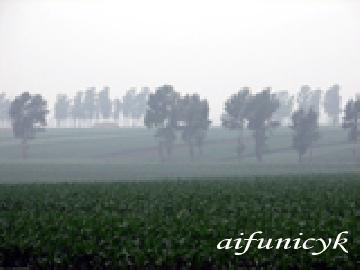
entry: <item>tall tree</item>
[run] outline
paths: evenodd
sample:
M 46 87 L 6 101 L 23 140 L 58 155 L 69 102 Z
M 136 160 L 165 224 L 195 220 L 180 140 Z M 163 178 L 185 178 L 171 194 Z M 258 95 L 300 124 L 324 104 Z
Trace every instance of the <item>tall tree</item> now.
M 96 109 L 97 111 L 96 104 L 96 89 L 95 87 L 91 87 L 87 89 L 84 94 L 83 108 L 84 114 L 84 118 L 92 122 L 96 115 Z
M 225 103 L 225 108 L 224 106 L 225 111 L 221 117 L 222 126 L 231 130 L 235 130 L 239 131 L 238 143 L 237 148 L 237 154 L 239 158 L 245 149 L 244 139 L 243 136 L 245 124 L 247 107 L 250 96 L 250 90 L 248 87 L 244 87 L 237 93 L 231 96 Z
M 293 110 L 294 102 L 294 96 L 289 95 L 289 91 L 280 91 L 275 93 L 276 96 L 279 101 L 279 107 L 277 110 L 274 114 L 273 118 L 281 123 L 291 118 L 291 114 Z
M 99 108 L 103 119 L 108 119 L 111 117 L 112 109 L 112 103 L 110 97 L 110 88 L 108 87 L 104 87 L 99 93 Z
M 123 106 L 122 102 L 119 98 L 115 98 L 113 101 L 113 116 L 114 120 L 118 123 L 119 121 Z
M 137 121 L 143 118 L 146 112 L 146 107 L 150 92 L 150 89 L 147 87 L 143 87 L 141 90 L 135 97 L 134 103 L 131 107 L 132 113 L 131 111 L 131 116 L 133 120 L 137 120 Z
M 340 115 L 341 111 L 341 107 L 342 99 L 339 93 L 340 91 L 340 86 L 336 84 L 332 86 L 326 91 L 324 98 L 324 108 L 325 112 L 331 120 L 333 125 L 335 126 L 339 124 Z
M 307 111 L 310 109 L 311 93 L 312 91 L 310 86 L 308 85 L 303 85 L 300 90 L 297 97 L 298 109 L 298 110 L 302 110 Z
M 193 95 L 186 95 L 179 100 L 178 108 L 177 110 L 179 115 L 177 121 L 183 124 L 179 125 L 178 123 L 178 127 L 182 132 L 182 138 L 189 147 L 190 157 L 193 158 L 194 156 L 194 148 L 197 147 L 201 156 L 202 152 L 203 144 L 209 127 L 211 122 L 209 119 L 209 107 L 207 99 L 200 99 L 200 97 L 197 93 Z
M 322 91 L 320 89 L 314 90 L 312 90 L 310 86 L 306 85 L 305 85 L 301 87 L 301 88 L 297 98 L 298 104 L 298 110 L 302 109 L 306 112 L 307 112 L 311 109 L 317 113 L 319 114 L 320 112 L 320 104 Z
M 46 117 L 49 112 L 47 108 L 47 101 L 43 99 L 42 95 L 32 95 L 28 92 L 24 92 L 23 94 L 15 98 L 15 100 L 11 103 L 10 108 L 10 115 L 14 137 L 21 140 L 22 150 L 22 155 L 25 159 L 27 156 L 28 140 L 35 138 L 36 133 L 43 130 L 43 129 L 47 124 Z
M 9 120 L 9 114 L 10 104 L 10 100 L 7 98 L 5 93 L 0 93 L 0 122 L 1 122 L 3 126 L 7 126 L 6 125 Z
M 136 88 L 132 87 L 127 91 L 123 97 L 123 102 L 122 100 L 123 106 L 123 117 L 128 121 L 132 119 L 133 117 L 134 108 L 136 107 L 136 98 L 137 100 Z
M 57 123 L 57 127 L 59 127 L 61 126 L 61 122 L 67 119 L 69 115 L 70 109 L 70 101 L 67 95 L 65 94 L 58 94 L 56 100 L 56 102 L 54 108 L 54 118 L 55 118 Z
M 318 114 L 311 109 L 307 112 L 301 109 L 294 112 L 292 116 L 292 124 L 291 128 L 292 128 L 294 132 L 293 139 L 293 148 L 298 152 L 299 162 L 301 162 L 303 157 L 307 152 L 310 147 L 310 150 L 313 144 L 319 137 L 319 131 Z
M 74 121 L 74 127 L 78 127 L 80 126 L 80 122 L 83 118 L 84 120 L 83 98 L 83 94 L 85 94 L 81 91 L 78 91 L 75 96 L 73 100 L 72 108 L 71 113 L 72 117 Z
M 271 120 L 272 116 L 279 106 L 279 102 L 276 97 L 276 95 L 271 93 L 271 88 L 267 88 L 260 92 L 254 95 L 249 99 L 245 114 L 248 121 L 248 128 L 254 131 L 255 145 L 255 149 L 256 157 L 258 161 L 262 161 L 262 157 L 265 150 L 266 142 L 266 130 L 277 125 L 276 123 Z
M 360 98 L 358 97 L 354 100 L 355 99 L 350 99 L 347 103 L 345 107 L 345 112 L 344 117 L 343 128 L 345 129 L 349 129 L 348 138 L 351 143 L 353 143 L 353 154 L 355 159 L 356 157 L 356 146 L 358 142 L 359 132 L 360 107 Z
M 173 86 L 169 85 L 164 85 L 156 89 L 156 92 L 149 95 L 147 109 L 144 121 L 146 128 L 156 128 L 157 130 L 155 136 L 158 140 L 158 148 L 160 157 L 163 162 L 166 156 L 170 156 L 172 152 L 174 142 L 176 137 L 175 133 L 177 126 L 177 105 L 180 97 L 179 93 L 175 92 Z
M 320 105 L 322 93 L 323 92 L 319 89 L 311 91 L 310 102 L 309 106 L 311 110 L 312 110 L 319 115 L 320 115 Z

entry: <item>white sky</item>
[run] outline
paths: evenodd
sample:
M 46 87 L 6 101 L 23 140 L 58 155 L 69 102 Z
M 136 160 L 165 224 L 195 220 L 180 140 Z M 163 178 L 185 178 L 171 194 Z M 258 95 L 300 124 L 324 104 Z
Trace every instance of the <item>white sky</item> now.
M 342 87 L 343 95 L 348 96 L 360 91 L 360 1 L 353 0 L 194 0 L 19 0 L 0 0 L 0 92 L 5 91 L 12 96 L 25 90 L 43 94 L 52 100 L 57 92 L 72 94 L 76 91 L 91 86 L 101 87 L 105 85 L 111 86 L 112 96 L 121 96 L 131 86 L 146 86 L 155 87 L 166 83 L 174 85 L 180 92 L 197 92 L 209 99 L 214 120 L 218 119 L 224 100 L 242 86 L 251 86 L 255 91 L 270 85 L 275 90 L 289 90 L 295 93 L 302 84 L 309 84 L 315 88 L 325 89 L 332 84 L 339 83 Z

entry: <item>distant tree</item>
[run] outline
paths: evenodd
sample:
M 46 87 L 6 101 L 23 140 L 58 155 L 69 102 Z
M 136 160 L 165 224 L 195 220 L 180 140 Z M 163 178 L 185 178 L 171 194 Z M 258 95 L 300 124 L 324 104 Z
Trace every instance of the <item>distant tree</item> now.
M 55 118 L 57 123 L 57 127 L 59 127 L 61 126 L 61 122 L 67 119 L 69 115 L 70 109 L 70 101 L 67 95 L 65 94 L 58 94 L 56 100 L 56 102 L 54 108 L 54 118 Z
M 243 87 L 238 93 L 231 96 L 225 103 L 225 108 L 224 106 L 225 111 L 221 117 L 222 126 L 231 130 L 238 130 L 239 132 L 237 151 L 238 158 L 244 152 L 245 148 L 243 133 L 245 125 L 246 115 L 249 98 L 251 96 L 249 87 Z
M 156 128 L 157 130 L 155 136 L 158 140 L 158 148 L 160 157 L 163 162 L 166 156 L 169 157 L 172 152 L 174 142 L 176 137 L 175 132 L 177 128 L 177 105 L 180 97 L 179 93 L 175 92 L 173 86 L 169 85 L 164 85 L 158 88 L 157 88 L 155 93 L 149 95 L 147 109 L 144 120 L 145 126 L 148 128 Z
M 308 85 L 303 85 L 300 90 L 297 97 L 298 109 L 299 110 L 307 111 L 310 109 L 311 95 L 311 87 Z
M 5 126 L 9 120 L 9 114 L 10 104 L 10 100 L 8 99 L 7 98 L 5 93 L 0 93 L 0 122 L 2 122 L 2 125 Z
M 112 103 L 110 97 L 110 88 L 108 87 L 104 87 L 99 93 L 99 108 L 103 119 L 108 119 L 111 117 L 112 109 Z
M 72 108 L 71 113 L 72 117 L 74 121 L 74 127 L 79 127 L 80 125 L 80 121 L 84 119 L 83 99 L 83 97 L 84 93 L 82 91 L 78 91 L 75 96 L 73 100 Z
M 354 100 L 355 99 L 350 99 L 347 103 L 345 107 L 343 126 L 344 129 L 349 129 L 348 138 L 351 143 L 353 143 L 353 154 L 355 159 L 356 157 L 356 146 L 358 142 L 359 132 L 360 107 L 360 98 L 358 97 Z
M 200 97 L 197 93 L 193 95 L 186 95 L 179 100 L 177 112 L 180 115 L 177 117 L 178 123 L 178 127 L 182 132 L 182 138 L 189 147 L 190 155 L 191 158 L 194 158 L 194 148 L 197 147 L 201 156 L 202 152 L 203 144 L 209 127 L 211 122 L 209 119 L 209 107 L 207 99 L 200 99 Z
M 299 162 L 301 162 L 303 157 L 307 152 L 309 148 L 311 148 L 313 144 L 319 137 L 319 133 L 318 114 L 311 109 L 307 112 L 301 109 L 294 112 L 292 116 L 292 124 L 291 128 L 294 130 L 293 141 L 293 148 L 298 152 Z
M 326 91 L 324 98 L 324 108 L 325 112 L 331 120 L 333 125 L 335 126 L 339 124 L 340 115 L 341 111 L 341 107 L 342 99 L 339 93 L 340 91 L 340 86 L 336 84 L 332 86 Z
M 113 100 L 113 117 L 116 122 L 119 122 L 120 117 L 123 107 L 122 101 L 118 98 L 117 98 Z
M 312 110 L 319 115 L 320 115 L 320 105 L 322 93 L 323 92 L 319 89 L 311 91 L 310 102 L 309 107 L 311 108 L 308 108 Z
M 303 111 L 307 112 L 311 109 L 317 113 L 319 114 L 320 112 L 320 108 L 321 94 L 322 94 L 321 90 L 312 90 L 310 86 L 306 85 L 305 85 L 301 87 L 301 88 L 297 98 L 298 104 L 298 110 L 302 109 Z
M 288 91 L 280 91 L 275 93 L 276 96 L 279 101 L 279 107 L 275 113 L 274 114 L 273 119 L 280 122 L 281 123 L 286 120 L 291 118 L 291 114 L 293 110 L 294 102 L 294 96 L 290 96 Z
M 123 102 L 122 100 L 123 108 L 123 117 L 127 120 L 132 120 L 134 111 L 136 106 L 136 98 L 137 100 L 136 88 L 132 87 L 134 88 L 130 88 L 123 97 Z
M 11 103 L 10 108 L 10 115 L 14 137 L 20 139 L 21 139 L 22 149 L 22 155 L 25 159 L 27 156 L 28 140 L 35 138 L 36 133 L 43 130 L 43 129 L 47 124 L 46 117 L 49 112 L 47 108 L 47 103 L 41 95 L 32 95 L 28 92 L 24 92 L 23 94 L 15 98 L 15 100 Z
M 92 122 L 93 120 L 96 116 L 97 109 L 96 94 L 96 89 L 95 87 L 91 87 L 87 89 L 84 94 L 83 107 L 84 118 L 91 121 Z
M 146 112 L 146 108 L 148 99 L 149 98 L 150 90 L 148 87 L 143 87 L 140 92 L 136 95 L 134 100 L 133 101 L 133 106 L 131 106 L 131 116 L 133 120 L 139 120 L 143 118 Z
M 276 95 L 271 93 L 271 88 L 267 88 L 260 92 L 254 95 L 249 99 L 245 114 L 248 121 L 248 128 L 254 131 L 255 145 L 255 149 L 256 157 L 258 161 L 262 161 L 262 157 L 265 150 L 266 142 L 266 130 L 273 127 L 278 125 L 278 123 L 271 120 L 274 113 L 279 107 L 279 102 L 276 97 Z

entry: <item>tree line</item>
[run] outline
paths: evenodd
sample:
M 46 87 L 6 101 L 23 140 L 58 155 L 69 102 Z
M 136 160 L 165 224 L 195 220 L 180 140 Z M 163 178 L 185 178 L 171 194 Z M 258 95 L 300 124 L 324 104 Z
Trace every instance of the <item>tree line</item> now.
M 133 125 L 143 119 L 145 113 L 147 100 L 150 92 L 149 87 L 144 87 L 138 92 L 136 88 L 129 89 L 122 98 L 110 99 L 110 87 L 105 87 L 98 92 L 97 92 L 95 87 L 91 87 L 84 91 L 78 91 L 73 98 L 69 98 L 66 94 L 58 94 L 56 100 L 54 107 L 54 117 L 57 123 L 57 127 L 63 126 L 63 123 L 70 119 L 73 121 L 73 127 L 90 126 L 94 125 L 94 121 L 103 120 L 112 120 L 117 123 L 118 123 L 120 119 L 127 122 L 127 125 Z
M 157 88 L 153 94 L 147 87 L 138 92 L 134 89 L 130 89 L 121 100 L 117 99 L 111 100 L 108 86 L 97 93 L 95 88 L 77 92 L 72 102 L 66 95 L 59 95 L 55 104 L 55 114 L 60 123 L 70 115 L 74 122 L 74 126 L 80 126 L 79 121 L 92 121 L 96 119 L 119 119 L 121 112 L 124 118 L 139 120 L 143 118 L 144 125 L 150 129 L 155 129 L 155 136 L 158 141 L 158 150 L 160 159 L 164 161 L 171 156 L 178 135 L 188 147 L 191 158 L 202 154 L 205 140 L 211 123 L 209 116 L 209 105 L 207 100 L 196 93 L 182 95 L 174 89 L 173 85 L 164 85 Z M 320 138 L 319 127 L 319 118 L 321 103 L 321 91 L 305 85 L 300 90 L 296 97 L 297 109 L 293 110 L 295 103 L 295 98 L 286 91 L 273 92 L 271 88 L 266 88 L 254 94 L 249 87 L 243 87 L 225 101 L 221 122 L 222 127 L 239 132 L 236 154 L 240 159 L 246 148 L 244 129 L 252 130 L 255 147 L 255 155 L 258 161 L 262 161 L 266 148 L 267 138 L 272 135 L 272 130 L 290 121 L 289 127 L 293 130 L 292 146 L 297 152 L 301 162 L 306 152 L 311 152 L 313 144 Z M 21 139 L 23 156 L 26 157 L 28 141 L 34 138 L 37 132 L 42 131 L 47 124 L 46 120 L 49 113 L 47 101 L 40 95 L 35 95 L 25 92 L 10 102 L 4 94 L 0 95 L 0 119 L 9 119 L 13 130 L 14 137 Z M 342 127 L 348 130 L 348 138 L 354 145 L 353 151 L 355 157 L 356 153 L 355 146 L 358 140 L 359 132 L 358 128 L 360 108 L 360 96 L 349 100 L 345 106 Z M 333 85 L 326 92 L 324 96 L 324 110 L 328 115 L 334 125 L 339 124 L 342 111 L 338 85 Z

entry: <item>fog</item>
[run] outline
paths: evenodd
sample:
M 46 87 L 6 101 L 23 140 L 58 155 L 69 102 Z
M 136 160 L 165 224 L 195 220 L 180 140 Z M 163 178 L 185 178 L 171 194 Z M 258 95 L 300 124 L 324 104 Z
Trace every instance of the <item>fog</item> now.
M 211 118 L 217 122 L 224 100 L 242 86 L 250 86 L 255 91 L 271 85 L 274 90 L 287 90 L 296 93 L 303 83 L 324 90 L 334 83 L 342 85 L 342 94 L 346 97 L 360 90 L 360 80 L 358 74 L 360 62 L 360 1 L 341 0 L 291 1 L 263 1 L 259 0 L 239 1 L 184 1 L 138 0 L 133 1 L 67 0 L 0 0 L 0 91 L 5 91 L 13 96 L 25 90 L 41 93 L 53 101 L 56 93 L 61 92 L 72 94 L 89 86 L 111 86 L 112 96 L 122 96 L 128 88 L 146 86 L 153 88 L 166 83 L 171 84 L 180 92 L 197 92 L 208 98 L 211 109 Z

